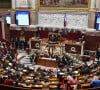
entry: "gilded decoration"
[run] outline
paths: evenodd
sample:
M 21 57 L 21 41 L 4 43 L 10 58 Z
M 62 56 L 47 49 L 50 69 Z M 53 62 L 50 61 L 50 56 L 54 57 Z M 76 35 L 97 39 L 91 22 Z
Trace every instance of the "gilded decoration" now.
M 65 9 L 72 10 L 88 10 L 90 5 L 89 2 L 90 4 L 90 0 L 39 0 L 39 5 L 40 9 L 44 9 L 45 11 L 45 9 L 58 10 L 56 9 L 61 10 L 67 10 Z

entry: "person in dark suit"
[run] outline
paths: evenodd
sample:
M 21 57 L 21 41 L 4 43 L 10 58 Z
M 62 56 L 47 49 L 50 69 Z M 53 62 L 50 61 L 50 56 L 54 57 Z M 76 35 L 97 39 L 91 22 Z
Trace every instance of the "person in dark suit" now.
M 62 36 L 63 38 L 67 38 L 67 32 L 69 32 L 65 29 L 62 29 Z
M 56 37 L 52 34 L 49 39 L 49 41 L 54 42 L 56 42 Z
M 79 37 L 78 42 L 83 43 L 85 43 L 85 38 L 84 34 L 83 34 Z
M 63 59 L 64 64 L 67 65 L 68 63 L 68 58 L 64 55 L 62 59 Z
M 64 62 L 63 57 L 62 55 L 59 59 L 59 66 L 60 68 L 64 67 Z
M 15 48 L 15 41 L 12 37 L 11 40 L 12 48 Z
M 24 49 L 24 41 L 22 40 L 20 40 L 20 47 L 19 45 L 20 49 Z
M 54 56 L 56 59 L 56 61 L 58 61 L 60 57 L 58 55 L 54 55 Z
M 19 43 L 20 45 L 19 41 L 18 37 L 17 39 L 16 37 L 15 44 L 15 48 L 18 49 L 19 47 Z
M 27 45 L 27 42 L 25 40 L 24 45 L 24 49 L 25 51 L 27 47 L 28 49 Z
M 94 88 L 100 87 L 100 78 L 99 76 L 99 80 L 94 80 L 90 82 L 91 87 Z
M 39 30 L 37 30 L 36 32 L 36 36 L 39 40 L 41 38 L 41 34 Z
M 2 77 L 0 77 L 0 84 L 2 84 L 4 82 Z
M 12 86 L 14 82 L 13 81 L 10 77 L 9 75 L 8 77 L 4 82 L 4 84 L 9 85 L 11 85 Z
M 99 61 L 100 57 L 100 48 L 98 48 L 98 50 L 96 52 L 96 56 Z
M 0 61 L 3 57 L 0 52 Z
M 31 57 L 30 55 L 30 63 L 33 63 L 34 54 L 33 56 L 33 53 Z
M 33 63 L 37 64 L 38 57 L 37 53 L 34 53 L 33 58 L 32 56 L 33 60 Z

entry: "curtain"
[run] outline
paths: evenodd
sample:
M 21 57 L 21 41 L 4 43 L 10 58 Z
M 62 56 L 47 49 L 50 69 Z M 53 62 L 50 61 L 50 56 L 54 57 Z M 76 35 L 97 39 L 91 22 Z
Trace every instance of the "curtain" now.
M 2 38 L 2 24 L 0 20 L 0 38 Z

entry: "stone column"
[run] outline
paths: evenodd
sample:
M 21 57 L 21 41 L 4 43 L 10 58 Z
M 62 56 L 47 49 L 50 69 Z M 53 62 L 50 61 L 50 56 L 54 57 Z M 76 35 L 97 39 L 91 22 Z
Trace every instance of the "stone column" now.
M 16 0 L 16 8 L 19 8 L 21 3 L 21 0 Z
M 15 13 L 16 13 L 13 9 L 10 13 L 11 17 L 11 26 L 10 24 L 11 27 L 16 26 L 15 21 Z
M 1 20 L 2 30 L 2 38 L 5 39 L 5 30 L 4 21 L 4 17 L 1 17 L 0 20 L 1 18 L 0 22 Z
M 96 0 L 96 8 L 100 10 L 100 0 Z
M 16 7 L 16 0 L 11 0 L 12 5 L 12 9 L 15 9 Z
M 96 9 L 95 10 L 96 6 L 96 1 L 94 0 L 90 0 L 90 11 L 95 11 Z
M 88 31 L 95 31 L 95 18 L 96 6 L 96 1 L 94 0 L 90 0 L 90 4 L 89 11 L 90 11 L 88 15 Z
M 38 8 L 39 4 L 39 0 L 30 0 L 31 4 L 31 8 L 34 9 Z
M 89 16 L 88 21 L 88 27 L 90 31 L 94 31 L 95 29 L 95 13 L 94 12 L 90 12 L 88 18 Z
M 36 27 L 38 23 L 38 12 L 36 11 L 30 11 L 30 26 L 32 27 Z

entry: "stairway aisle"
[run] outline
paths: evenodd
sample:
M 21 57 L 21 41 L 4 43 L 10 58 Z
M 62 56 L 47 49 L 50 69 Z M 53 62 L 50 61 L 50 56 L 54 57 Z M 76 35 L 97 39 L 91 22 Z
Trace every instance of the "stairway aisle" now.
M 31 68 L 33 67 L 33 65 L 30 61 L 30 57 L 27 55 L 23 58 L 22 58 L 20 62 L 26 66 L 27 68 L 27 66 Z

